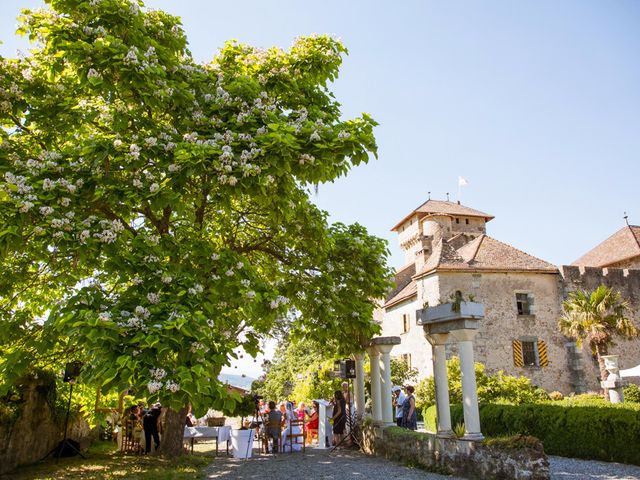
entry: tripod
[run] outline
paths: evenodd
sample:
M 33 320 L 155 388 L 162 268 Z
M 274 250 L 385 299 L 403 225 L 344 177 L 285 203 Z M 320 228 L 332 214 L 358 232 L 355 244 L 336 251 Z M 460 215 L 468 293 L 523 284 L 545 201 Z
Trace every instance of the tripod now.
M 73 386 L 75 382 L 75 379 L 70 379 L 69 382 L 70 386 L 69 397 L 66 414 L 65 423 L 64 436 L 64 440 L 59 444 L 57 448 L 56 463 L 58 463 L 61 455 L 64 450 L 68 448 L 74 451 L 78 454 L 84 459 L 86 458 L 79 450 L 76 446 L 71 443 L 67 437 L 68 429 L 68 424 L 70 413 L 70 409 L 72 397 Z
M 358 423 L 353 421 L 353 411 L 350 404 L 348 407 L 348 416 L 346 411 L 345 413 L 346 417 L 346 425 L 348 429 L 349 433 L 341 439 L 339 443 L 333 446 L 329 453 L 333 452 L 346 441 L 350 439 L 351 445 L 355 444 L 362 450 L 362 446 L 355 434 L 355 428 Z M 352 397 L 352 379 L 348 377 L 347 381 L 348 387 L 348 391 L 349 399 L 353 398 Z

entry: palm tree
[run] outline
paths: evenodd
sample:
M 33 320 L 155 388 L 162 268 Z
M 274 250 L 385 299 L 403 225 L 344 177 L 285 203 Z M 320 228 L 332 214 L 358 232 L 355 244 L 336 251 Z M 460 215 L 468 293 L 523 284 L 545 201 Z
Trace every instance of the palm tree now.
M 575 339 L 579 349 L 585 341 L 590 347 L 593 357 L 597 359 L 599 366 L 601 379 L 606 380 L 607 374 L 602 356 L 608 355 L 609 347 L 613 345 L 613 335 L 629 338 L 637 336 L 639 332 L 631 319 L 626 316 L 629 310 L 628 302 L 622 300 L 620 293 L 612 288 L 608 288 L 604 285 L 600 285 L 594 292 L 578 291 L 569 293 L 567 300 L 563 302 L 564 315 L 559 321 L 559 328 L 566 335 Z

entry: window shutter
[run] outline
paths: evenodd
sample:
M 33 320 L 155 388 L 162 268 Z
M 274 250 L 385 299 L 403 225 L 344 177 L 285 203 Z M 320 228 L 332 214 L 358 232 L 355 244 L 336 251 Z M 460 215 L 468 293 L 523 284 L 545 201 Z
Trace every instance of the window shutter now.
M 539 365 L 542 367 L 547 367 L 549 363 L 547 349 L 547 347 L 544 341 L 540 340 L 538 340 L 538 349 Z
M 523 358 L 522 346 L 522 342 L 519 340 L 514 340 L 513 343 L 513 349 L 514 365 L 517 367 L 523 367 L 524 363 Z

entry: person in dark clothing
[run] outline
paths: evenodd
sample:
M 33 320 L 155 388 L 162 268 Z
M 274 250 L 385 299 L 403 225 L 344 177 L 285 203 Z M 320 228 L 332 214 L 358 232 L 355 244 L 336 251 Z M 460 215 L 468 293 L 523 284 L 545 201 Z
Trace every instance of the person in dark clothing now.
M 338 445 L 342 440 L 344 434 L 346 423 L 346 402 L 342 392 L 339 390 L 335 391 L 333 413 L 332 417 L 333 423 L 333 444 Z
M 145 437 L 145 453 L 148 454 L 151 450 L 151 438 L 153 438 L 155 445 L 155 451 L 159 448 L 160 441 L 158 427 L 158 419 L 161 413 L 161 408 L 160 404 L 156 404 L 143 416 L 143 425 Z

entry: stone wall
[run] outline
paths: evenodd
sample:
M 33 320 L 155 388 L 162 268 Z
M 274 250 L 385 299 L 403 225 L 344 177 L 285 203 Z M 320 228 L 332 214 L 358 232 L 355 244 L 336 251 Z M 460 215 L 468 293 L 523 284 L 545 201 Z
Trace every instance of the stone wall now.
M 621 293 L 622 298 L 629 303 L 631 311 L 631 317 L 635 322 L 636 326 L 640 327 L 640 269 L 626 269 L 568 266 L 561 266 L 560 271 L 563 280 L 562 285 L 561 299 L 566 299 L 569 292 L 579 290 L 592 291 L 602 284 L 613 288 Z M 615 338 L 615 344 L 611 348 L 609 353 L 620 355 L 620 366 L 623 370 L 640 364 L 640 339 L 626 340 Z M 586 346 L 583 346 L 579 370 L 582 384 L 586 390 L 599 390 L 599 369 L 597 363 Z
M 35 380 L 24 383 L 21 388 L 22 402 L 19 415 L 13 423 L 0 425 L 0 474 L 10 471 L 19 466 L 33 463 L 43 458 L 57 446 L 64 436 L 64 418 L 57 418 L 47 400 L 49 388 L 55 388 L 55 383 L 43 384 Z M 69 423 L 68 438 L 79 442 L 82 448 L 86 448 L 90 442 L 91 433 L 88 424 L 82 417 L 75 416 Z
M 548 460 L 541 448 L 510 448 L 491 446 L 478 442 L 472 442 L 456 439 L 441 439 L 430 433 L 414 432 L 395 427 L 380 428 L 371 425 L 363 427 L 363 449 L 367 454 L 379 456 L 392 460 L 421 467 L 431 471 L 458 475 L 473 479 L 486 479 L 545 480 L 550 478 Z

